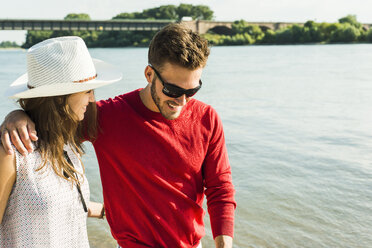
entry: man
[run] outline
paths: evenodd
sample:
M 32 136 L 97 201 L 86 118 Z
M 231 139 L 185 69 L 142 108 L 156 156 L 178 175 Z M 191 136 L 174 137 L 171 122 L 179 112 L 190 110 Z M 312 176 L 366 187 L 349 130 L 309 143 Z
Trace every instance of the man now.
M 113 235 L 120 247 L 201 247 L 200 239 L 205 235 L 204 228 L 202 202 L 205 194 L 216 247 L 232 247 L 234 212 L 236 206 L 230 168 L 221 121 L 212 107 L 192 98 L 202 86 L 201 75 L 209 54 L 207 42 L 198 35 L 180 24 L 170 24 L 157 33 L 150 44 L 148 56 L 149 65 L 145 69 L 145 75 L 148 85 L 144 88 L 104 101 L 97 102 L 98 124 L 101 131 L 93 144 L 99 163 L 106 215 Z M 2 127 L 2 139 L 5 149 L 11 150 L 9 136 L 18 149 L 24 149 L 16 133 L 19 133 L 28 149 L 31 143 L 28 135 L 35 139 L 33 124 L 25 118 L 23 113 L 16 112 L 8 117 Z

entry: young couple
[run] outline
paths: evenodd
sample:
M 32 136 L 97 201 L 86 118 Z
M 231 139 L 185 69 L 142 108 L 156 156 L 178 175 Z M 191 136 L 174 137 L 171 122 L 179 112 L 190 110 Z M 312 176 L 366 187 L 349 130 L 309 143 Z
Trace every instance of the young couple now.
M 202 205 L 205 193 L 216 247 L 232 247 L 235 201 L 230 169 L 221 120 L 212 107 L 192 98 L 202 86 L 201 75 L 209 54 L 207 42 L 198 35 L 180 24 L 171 24 L 159 31 L 151 42 L 148 54 L 148 64 L 144 71 L 148 86 L 105 101 L 94 102 L 93 89 L 121 79 L 121 75 L 104 62 L 91 59 L 85 45 L 72 44 L 84 42 L 78 37 L 64 37 L 47 40 L 36 45 L 28 51 L 28 76 L 22 77 L 11 85 L 7 95 L 18 98 L 24 111 L 11 112 L 1 127 L 3 145 L 0 149 L 0 221 L 0 247 L 88 247 L 85 220 L 86 215 L 102 217 L 105 212 L 113 236 L 121 247 L 201 247 L 201 238 L 205 235 Z M 98 159 L 103 189 L 104 207 L 97 203 L 89 202 L 89 191 L 80 157 L 82 153 L 81 144 L 85 139 L 92 142 Z M 11 141 L 18 151 L 13 152 Z

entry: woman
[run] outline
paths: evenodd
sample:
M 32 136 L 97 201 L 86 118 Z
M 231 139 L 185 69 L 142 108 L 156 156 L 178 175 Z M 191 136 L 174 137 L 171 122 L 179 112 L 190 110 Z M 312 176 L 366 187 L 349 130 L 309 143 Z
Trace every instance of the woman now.
M 30 48 L 27 53 L 27 73 L 16 80 L 7 90 L 6 95 L 18 99 L 20 105 L 36 124 L 39 139 L 34 145 L 34 151 L 25 157 L 16 151 L 14 156 L 7 154 L 0 145 L 0 247 L 89 247 L 86 226 L 86 216 L 103 218 L 104 209 L 102 204 L 89 202 L 89 187 L 80 158 L 83 153 L 81 141 L 85 138 L 94 139 L 96 132 L 96 113 L 93 89 L 103 86 L 121 79 L 121 74 L 111 66 L 102 61 L 92 59 L 83 40 L 78 37 L 60 37 L 43 41 Z M 83 131 L 82 127 L 82 121 L 85 117 Z

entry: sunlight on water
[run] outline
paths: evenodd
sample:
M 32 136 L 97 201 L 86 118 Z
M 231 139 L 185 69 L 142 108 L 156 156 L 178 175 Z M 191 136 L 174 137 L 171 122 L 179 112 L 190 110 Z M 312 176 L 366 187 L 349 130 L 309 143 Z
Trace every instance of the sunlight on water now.
M 223 121 L 238 204 L 236 214 L 234 247 L 372 247 L 372 70 L 372 45 L 324 45 L 298 46 L 213 47 L 209 62 L 203 74 L 203 89 L 195 97 L 215 107 Z M 124 75 L 124 81 L 96 91 L 97 99 L 107 98 L 147 85 L 142 72 L 147 64 L 147 49 L 122 49 L 91 49 L 92 56 L 119 65 Z M 7 85 L 25 70 L 25 53 L 21 51 L 0 51 L 0 95 Z M 88 220 L 89 237 L 92 247 L 115 247 L 108 225 L 100 220 Z M 93 200 L 102 201 L 102 195 L 97 162 L 91 145 L 87 143 L 87 154 L 84 158 Z M 0 104 L 0 116 L 4 116 L 10 109 L 14 109 L 16 105 L 7 99 Z M 206 217 L 207 234 L 203 241 L 204 247 L 213 247 L 209 221 Z

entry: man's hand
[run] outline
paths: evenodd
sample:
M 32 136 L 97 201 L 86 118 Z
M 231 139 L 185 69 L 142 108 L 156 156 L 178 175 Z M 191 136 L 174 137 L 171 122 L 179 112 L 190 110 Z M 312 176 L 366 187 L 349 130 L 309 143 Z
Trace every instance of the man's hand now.
M 104 207 L 103 203 L 94 202 L 90 201 L 88 207 L 88 217 L 92 217 L 96 218 L 103 219 L 104 215 Z
M 233 241 L 232 237 L 225 235 L 220 235 L 215 238 L 215 242 L 216 248 L 232 248 L 232 245 Z
M 32 141 L 36 141 L 38 138 L 36 134 L 35 126 L 34 124 L 24 111 L 20 110 L 16 110 L 9 113 L 6 117 L 3 123 L 0 127 L 1 135 L 1 141 L 3 145 L 4 149 L 9 155 L 13 154 L 13 150 L 11 144 L 13 144 L 20 153 L 24 155 L 28 155 L 26 154 L 33 151 L 32 146 Z

